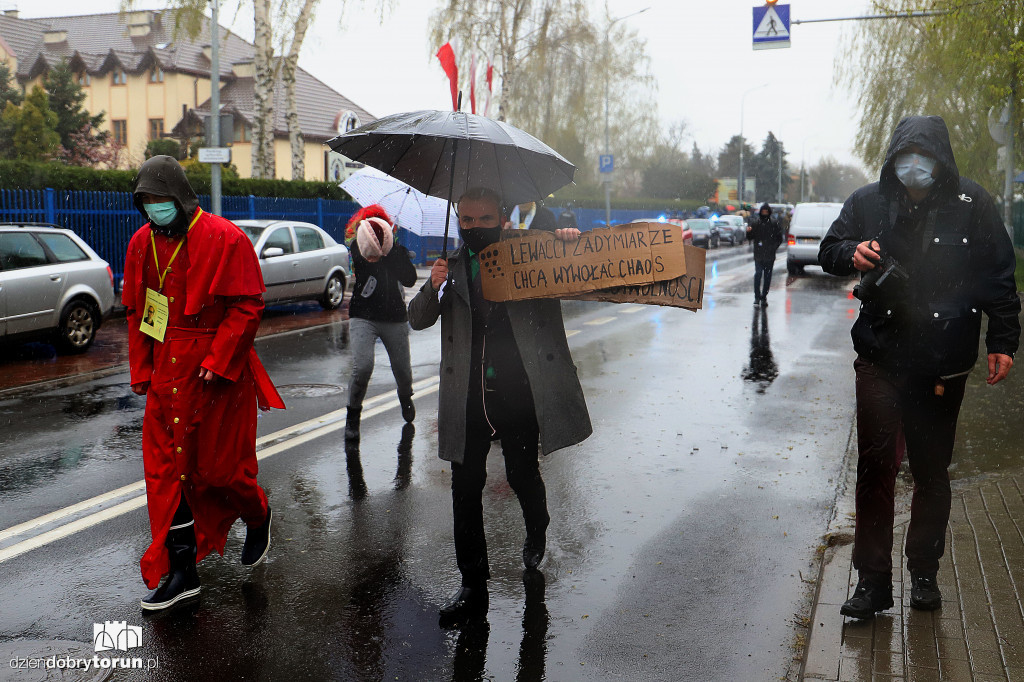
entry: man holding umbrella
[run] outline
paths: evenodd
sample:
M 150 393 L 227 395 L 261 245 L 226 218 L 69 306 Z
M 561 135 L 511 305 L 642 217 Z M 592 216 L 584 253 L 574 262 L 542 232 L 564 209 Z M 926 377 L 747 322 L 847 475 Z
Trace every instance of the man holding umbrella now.
M 501 196 L 491 189 L 471 188 L 458 201 L 459 231 L 464 244 L 448 259 L 438 259 L 433 266 L 430 279 L 409 304 L 409 321 L 414 330 L 426 329 L 441 318 L 442 344 L 438 425 L 440 458 L 452 462 L 452 487 L 456 560 L 463 579 L 461 589 L 441 608 L 442 625 L 487 611 L 488 600 L 486 582 L 490 576 L 483 524 L 482 495 L 486 477 L 486 459 L 493 440 L 501 440 L 507 478 L 521 505 L 527 532 L 522 554 L 526 570 L 535 570 L 543 558 L 549 520 L 544 484 L 539 469 L 538 452 L 548 453 L 584 441 L 592 432 L 588 411 L 566 339 L 559 300 L 545 299 L 493 303 L 484 299 L 476 254 L 500 239 L 503 227 L 512 227 L 503 213 Z M 577 229 L 560 229 L 555 232 L 558 239 L 575 240 L 580 235 Z

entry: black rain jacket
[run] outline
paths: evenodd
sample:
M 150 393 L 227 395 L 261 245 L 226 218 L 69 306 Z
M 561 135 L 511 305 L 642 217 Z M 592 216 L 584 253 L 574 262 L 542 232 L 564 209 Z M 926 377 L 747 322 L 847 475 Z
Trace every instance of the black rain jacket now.
M 884 284 L 878 297 L 862 303 L 859 316 L 851 331 L 855 350 L 865 358 L 892 371 L 931 376 L 948 376 L 969 371 L 977 361 L 982 311 L 989 317 L 986 345 L 988 352 L 1013 356 L 1019 344 L 1021 306 L 1014 281 L 1015 257 L 1012 245 L 991 196 L 976 183 L 959 175 L 943 119 L 934 115 L 903 118 L 894 131 L 879 181 L 856 190 L 848 199 L 820 245 L 819 262 L 826 272 L 844 276 L 855 272 L 852 261 L 858 242 L 878 240 L 884 256 L 891 256 L 907 271 L 909 278 Z M 895 156 L 916 144 L 937 158 L 940 170 L 927 197 L 915 206 L 894 170 Z
M 349 318 L 358 318 L 380 322 L 407 322 L 407 313 L 404 288 L 414 285 L 417 279 L 417 271 L 410 258 L 409 251 L 402 245 L 394 243 L 388 254 L 375 263 L 369 261 L 361 255 L 358 248 L 357 239 L 353 239 L 349 247 L 355 276 L 355 281 L 349 307 Z
M 781 226 L 776 218 L 770 214 L 766 220 L 761 220 L 760 211 L 766 207 L 770 210 L 770 204 L 764 203 L 758 212 L 750 217 L 749 222 L 751 229 L 747 236 L 748 240 L 753 246 L 754 260 L 758 263 L 767 263 L 774 262 L 777 250 L 784 240 Z

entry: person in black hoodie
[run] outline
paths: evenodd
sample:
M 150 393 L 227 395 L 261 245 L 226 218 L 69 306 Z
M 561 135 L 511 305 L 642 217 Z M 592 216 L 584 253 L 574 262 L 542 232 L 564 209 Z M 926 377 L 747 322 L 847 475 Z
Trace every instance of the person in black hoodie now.
M 355 283 L 349 307 L 351 349 L 353 362 L 348 399 L 345 439 L 351 441 L 358 439 L 362 404 L 373 369 L 376 339 L 380 339 L 387 350 L 395 379 L 403 418 L 409 424 L 415 417 L 407 314 L 403 287 L 413 286 L 418 276 L 407 249 L 394 241 L 393 228 L 384 208 L 372 205 L 356 213 L 349 222 L 354 237 L 349 247 L 355 274 Z
M 852 193 L 820 245 L 819 262 L 825 271 L 839 276 L 861 272 L 862 280 L 854 292 L 863 302 L 851 332 L 855 350 L 858 451 L 855 540 L 852 560 L 860 576 L 854 595 L 841 606 L 842 615 L 866 619 L 893 606 L 891 582 L 895 483 L 904 447 L 915 482 L 906 551 L 912 584 L 910 606 L 930 611 L 942 606 L 936 579 L 952 502 L 948 472 L 967 376 L 977 361 L 982 311 L 988 316 L 987 345 L 988 384 L 996 384 L 1008 375 L 1019 340 L 1021 307 L 1014 280 L 1015 258 L 1012 245 L 990 195 L 979 185 L 959 175 L 943 119 L 934 115 L 905 117 L 895 128 L 879 180 Z
M 773 218 L 771 208 L 768 203 L 763 203 L 756 217 L 752 217 L 747 227 L 747 233 L 748 239 L 753 246 L 755 270 L 754 281 L 754 307 L 767 306 L 767 295 L 770 287 L 776 252 L 783 240 L 782 230 L 777 220 Z

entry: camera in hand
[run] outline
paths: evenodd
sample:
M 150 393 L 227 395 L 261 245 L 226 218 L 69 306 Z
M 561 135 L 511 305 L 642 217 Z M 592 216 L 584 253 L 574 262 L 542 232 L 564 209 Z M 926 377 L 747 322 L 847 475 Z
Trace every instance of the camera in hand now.
M 892 257 L 881 253 L 882 258 L 875 266 L 875 268 L 864 273 L 860 282 L 854 287 L 853 295 L 861 301 L 876 301 L 897 296 L 903 284 L 909 280 L 909 273 Z

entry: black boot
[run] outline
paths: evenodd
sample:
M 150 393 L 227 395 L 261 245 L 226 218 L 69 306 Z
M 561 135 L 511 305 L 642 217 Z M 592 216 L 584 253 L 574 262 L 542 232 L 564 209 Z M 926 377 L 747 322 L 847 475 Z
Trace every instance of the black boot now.
M 248 526 L 241 556 L 241 563 L 246 566 L 253 567 L 264 561 L 269 550 L 271 541 L 270 535 L 272 520 L 272 511 L 268 504 L 265 521 L 259 526 Z
M 359 430 L 360 426 L 360 418 L 362 407 L 356 408 L 349 406 L 347 410 L 346 425 L 344 434 L 345 440 L 358 440 L 360 436 Z
M 184 601 L 198 597 L 200 590 L 200 582 L 196 569 L 197 548 L 194 530 L 194 523 L 189 522 L 187 526 L 172 528 L 168 533 L 165 543 L 169 553 L 170 572 L 163 583 L 154 591 L 141 601 L 142 610 L 155 611 L 168 609 Z
M 912 587 L 910 604 L 912 608 L 920 610 L 932 611 L 941 608 L 942 599 L 941 594 L 936 581 L 936 574 L 912 574 Z
M 525 567 L 530 570 L 535 570 L 540 564 L 545 552 L 546 540 L 546 536 L 545 532 L 542 531 L 528 534 L 524 543 L 522 555 Z
M 402 417 L 406 423 L 411 423 L 415 418 L 415 408 L 411 396 L 407 396 L 405 397 L 400 397 L 400 402 Z
M 860 619 L 873 619 L 876 613 L 893 607 L 892 588 L 891 582 L 884 579 L 862 577 L 859 580 L 853 596 L 842 605 L 840 611 L 842 615 Z
M 485 582 L 475 585 L 463 585 L 458 592 L 451 597 L 439 610 L 441 627 L 449 627 L 464 622 L 472 617 L 486 614 L 489 604 L 488 590 Z

